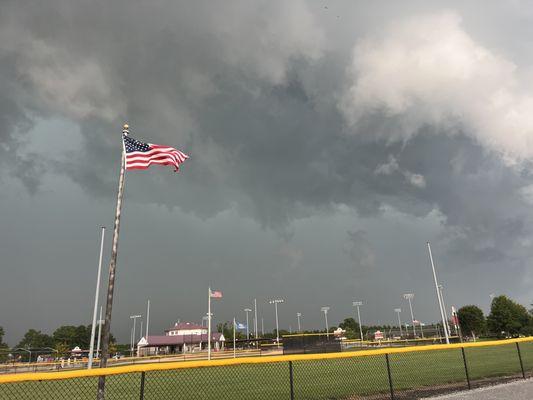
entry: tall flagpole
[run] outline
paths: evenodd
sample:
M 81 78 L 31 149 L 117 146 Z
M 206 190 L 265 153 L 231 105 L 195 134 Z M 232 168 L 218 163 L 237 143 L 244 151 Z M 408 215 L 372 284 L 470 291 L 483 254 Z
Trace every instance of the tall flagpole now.
M 211 360 L 211 290 L 209 286 L 208 291 L 208 360 Z
M 88 369 L 91 369 L 92 367 L 94 355 L 94 348 L 96 323 L 98 304 L 101 275 L 102 264 L 103 252 L 105 233 L 105 227 L 101 227 L 101 240 L 100 249 L 99 262 L 97 276 L 97 280 L 95 296 L 91 332 L 90 347 L 89 352 Z
M 100 368 L 107 367 L 107 360 L 109 356 L 109 348 L 110 330 L 115 280 L 117 255 L 119 234 L 121 213 L 125 180 L 125 155 L 124 140 L 122 139 L 122 154 L 116 208 L 112 246 L 111 258 L 109 268 L 109 276 L 107 297 L 105 315 L 103 338 L 102 355 L 100 363 Z M 105 376 L 99 376 L 97 400 L 104 400 L 105 396 Z M 126 123 L 123 128 L 123 135 L 129 135 L 129 127 Z

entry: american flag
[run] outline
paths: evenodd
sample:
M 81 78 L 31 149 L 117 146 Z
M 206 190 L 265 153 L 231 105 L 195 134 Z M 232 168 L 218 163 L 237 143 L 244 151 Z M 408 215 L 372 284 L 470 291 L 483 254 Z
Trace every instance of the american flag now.
M 222 298 L 222 292 L 220 291 L 211 291 L 210 295 L 212 299 L 213 298 Z
M 148 169 L 150 165 L 154 164 L 174 166 L 176 172 L 179 170 L 179 165 L 189 158 L 189 156 L 182 152 L 172 147 L 146 143 L 140 141 L 132 138 L 125 134 L 123 136 L 124 146 L 126 154 L 126 170 L 143 169 Z

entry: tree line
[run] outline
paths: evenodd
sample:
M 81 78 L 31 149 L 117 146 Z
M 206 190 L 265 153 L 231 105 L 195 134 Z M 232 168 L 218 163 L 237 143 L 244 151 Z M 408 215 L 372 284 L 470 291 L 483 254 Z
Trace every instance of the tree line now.
M 50 353 L 54 353 L 58 356 L 62 356 L 69 355 L 72 349 L 76 346 L 83 350 L 89 350 L 91 334 L 91 325 L 65 325 L 57 328 L 51 335 L 35 329 L 29 329 L 18 343 L 11 350 L 7 344 L 3 343 L 4 329 L 0 326 L 0 359 L 5 359 L 8 352 L 19 353 L 17 349 L 42 350 L 49 350 Z M 116 339 L 111 335 L 110 340 L 112 353 L 117 351 Z M 21 353 L 22 358 L 26 359 L 29 355 Z
M 457 313 L 460 327 L 464 336 L 472 337 L 483 336 L 491 336 L 501 338 L 533 335 L 533 309 L 528 309 L 503 294 L 493 298 L 489 315 L 485 316 L 482 310 L 477 305 L 467 305 L 460 308 Z M 30 349 L 52 349 L 60 356 L 69 354 L 72 349 L 77 346 L 84 350 L 89 349 L 91 332 L 91 325 L 65 325 L 59 327 L 50 335 L 35 329 L 29 329 L 18 343 L 12 350 L 17 348 Z M 344 320 L 337 325 L 346 331 L 345 336 L 349 338 L 359 338 L 359 324 L 351 317 Z M 233 322 L 217 324 L 218 331 L 223 333 L 228 341 L 233 337 Z M 0 359 L 3 359 L 10 350 L 8 345 L 3 341 L 5 333 L 4 329 L 0 326 Z M 377 326 L 363 326 L 363 331 L 368 332 L 379 330 L 385 331 L 398 328 L 393 325 L 381 325 Z M 111 334 L 111 352 L 122 351 L 124 346 L 117 345 L 115 338 Z M 236 339 L 246 339 L 245 331 L 236 331 Z M 265 333 L 264 338 L 276 338 L 276 332 Z M 303 333 L 318 333 L 323 331 L 317 330 L 307 330 Z M 290 334 L 287 330 L 280 330 L 280 336 Z
M 457 313 L 460 327 L 462 334 L 467 337 L 489 336 L 500 338 L 523 336 L 533 336 L 533 308 L 529 310 L 522 305 L 512 300 L 504 294 L 493 298 L 489 315 L 485 316 L 481 308 L 475 305 L 467 305 L 460 308 Z M 337 325 L 345 331 L 344 335 L 349 339 L 359 339 L 360 335 L 359 323 L 352 317 L 348 317 Z M 385 332 L 392 330 L 399 330 L 398 325 L 363 325 L 362 329 L 365 339 L 372 338 L 370 334 L 378 330 Z M 225 322 L 217 325 L 218 331 L 223 333 L 227 341 L 232 339 L 233 333 L 232 322 Z M 439 323 L 428 324 L 425 329 L 432 332 L 443 326 Z M 246 331 L 236 331 L 236 340 L 246 339 Z M 271 332 L 265 332 L 263 338 L 276 338 L 275 330 Z M 306 330 L 300 333 L 323 333 L 325 330 Z M 280 329 L 279 336 L 291 334 L 288 330 Z M 329 326 L 330 332 L 338 326 Z M 249 337 L 253 338 L 253 333 L 251 328 Z
M 512 300 L 505 295 L 501 295 L 493 298 L 489 315 L 485 317 L 483 312 L 477 305 L 469 305 L 461 307 L 457 312 L 460 325 L 463 335 L 472 337 L 481 336 L 492 336 L 500 338 L 523 336 L 529 336 L 533 335 L 533 310 L 529 310 L 522 305 Z

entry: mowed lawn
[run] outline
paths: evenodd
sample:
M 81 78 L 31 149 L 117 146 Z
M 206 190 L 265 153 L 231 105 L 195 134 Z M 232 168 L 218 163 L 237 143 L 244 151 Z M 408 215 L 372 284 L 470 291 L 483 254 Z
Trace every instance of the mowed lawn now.
M 145 400 L 190 399 L 290 399 L 289 368 L 288 362 L 264 364 L 249 364 L 221 367 L 209 367 L 147 372 L 145 383 Z M 388 396 L 389 388 L 385 355 L 328 360 L 293 361 L 294 390 L 296 399 L 351 399 L 361 396 L 382 394 Z M 449 384 L 466 388 L 465 370 L 460 348 L 451 350 L 429 351 L 395 354 L 389 356 L 393 382 L 395 391 L 399 391 L 417 388 L 441 388 Z M 63 399 L 82 400 L 96 398 L 97 378 L 82 378 L 71 380 L 0 384 L 0 399 Z M 521 370 L 515 344 L 465 349 L 471 381 L 494 377 L 513 376 L 519 375 Z M 107 377 L 107 399 L 139 399 L 140 387 L 140 373 Z M 533 370 L 533 343 L 522 343 L 521 348 L 525 368 L 529 371 Z

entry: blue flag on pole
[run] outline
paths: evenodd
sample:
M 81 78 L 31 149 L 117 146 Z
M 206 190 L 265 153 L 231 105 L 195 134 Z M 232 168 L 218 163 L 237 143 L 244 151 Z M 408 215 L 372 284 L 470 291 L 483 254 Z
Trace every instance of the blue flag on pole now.
M 236 326 L 235 324 L 237 330 L 242 330 L 246 329 L 246 325 L 242 323 L 236 322 Z

